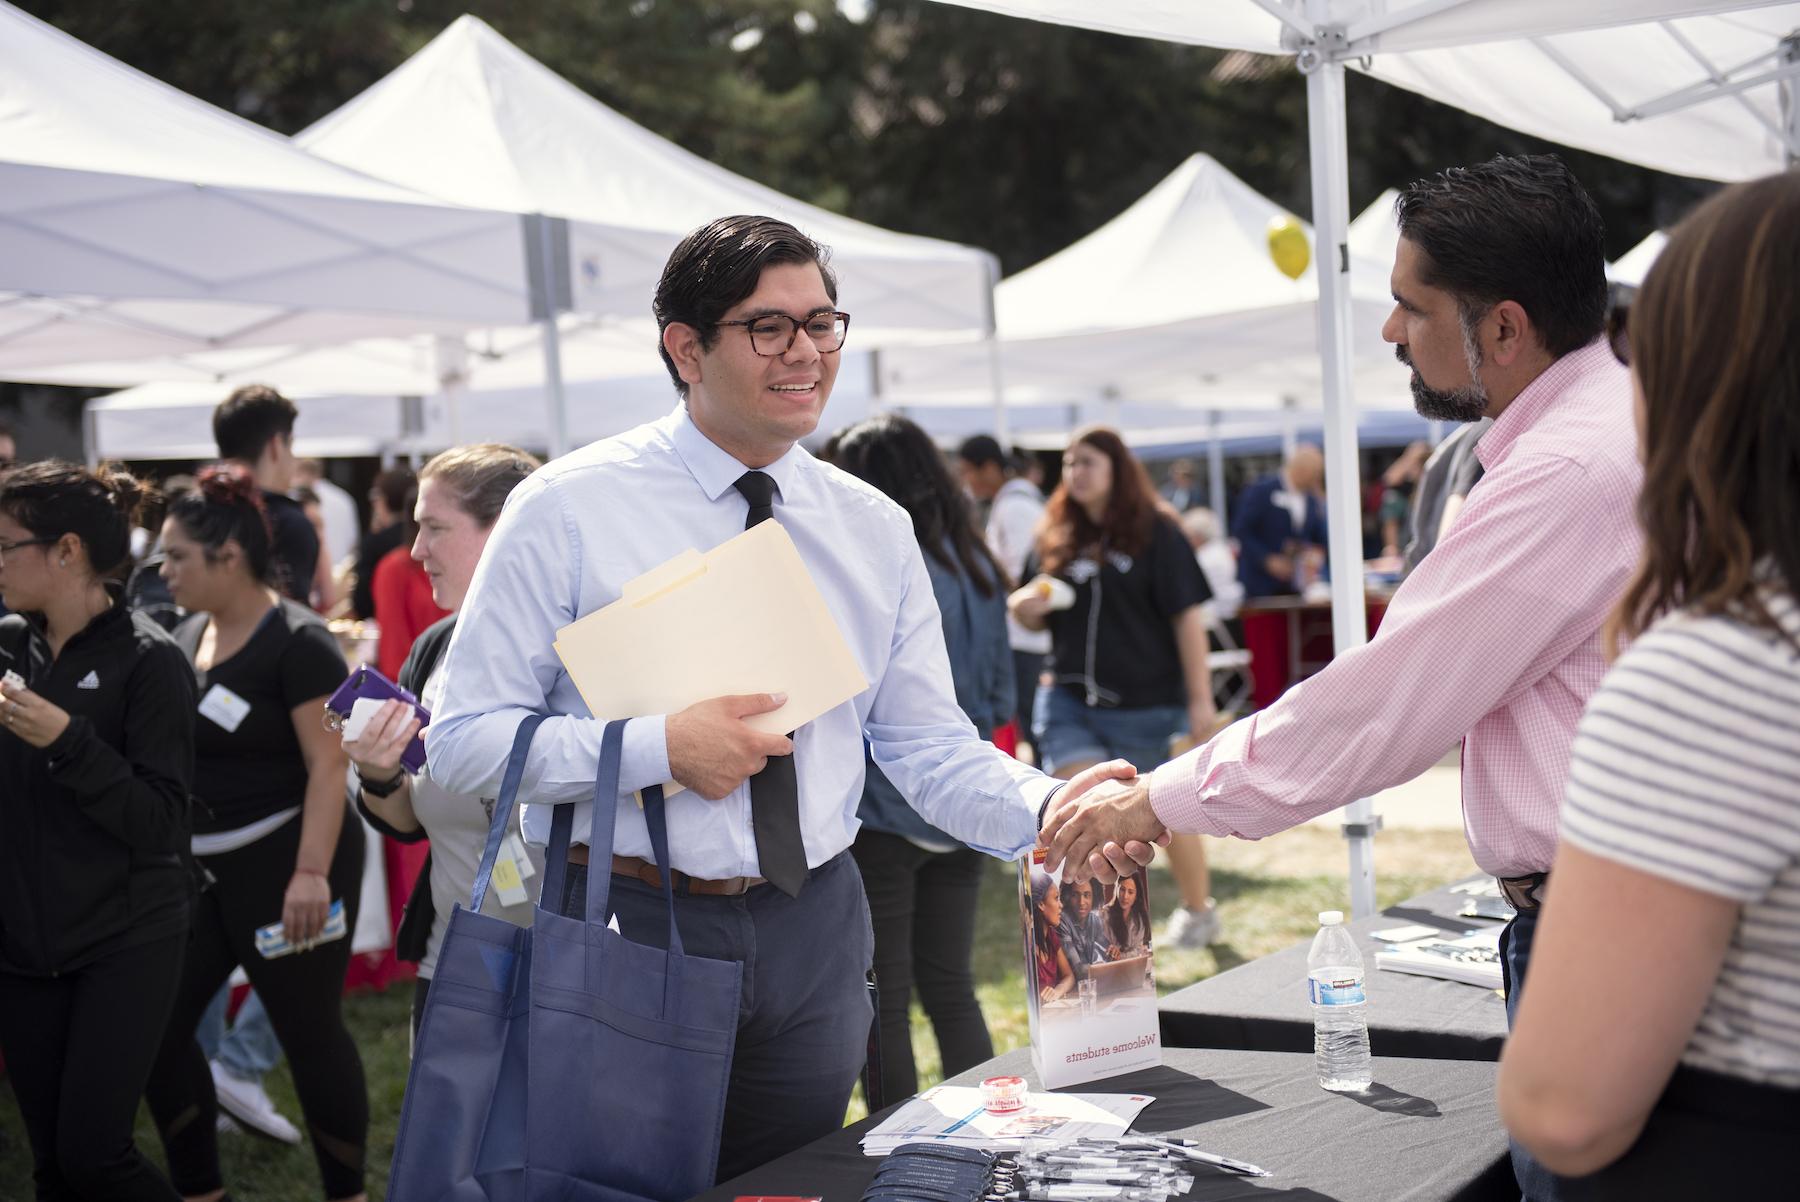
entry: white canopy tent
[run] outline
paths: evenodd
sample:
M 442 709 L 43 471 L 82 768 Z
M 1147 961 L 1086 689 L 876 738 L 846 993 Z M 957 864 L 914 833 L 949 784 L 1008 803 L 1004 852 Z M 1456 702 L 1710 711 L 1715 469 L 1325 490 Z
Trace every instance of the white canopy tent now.
M 598 320 L 594 329 L 625 319 L 645 331 L 649 301 L 669 252 L 686 232 L 722 214 L 757 213 L 787 219 L 829 248 L 858 346 L 867 347 L 929 331 L 984 331 L 992 328 L 991 289 L 998 272 L 991 254 L 973 248 L 884 230 L 809 205 L 718 167 L 631 122 L 546 69 L 477 18 L 464 15 L 389 76 L 297 137 L 296 142 L 315 154 L 448 200 L 555 218 L 547 236 L 559 259 L 549 274 L 566 276 L 561 295 L 541 309 L 568 309 Z M 558 336 L 544 338 L 547 386 L 560 419 Z M 654 330 L 649 328 L 643 344 L 654 349 Z
M 529 314 L 518 216 L 445 204 L 308 155 L 285 139 L 141 74 L 6 4 L 0 7 L 0 225 L 0 374 L 13 379 L 32 365 L 433 330 L 524 320 Z
M 1355 406 L 1351 382 L 1353 283 L 1349 250 L 1344 72 L 1346 65 L 1525 132 L 1659 169 L 1717 179 L 1747 178 L 1779 169 L 1800 157 L 1800 4 L 1732 0 L 1309 0 L 938 0 L 947 3 L 1115 33 L 1294 57 L 1307 82 L 1314 218 L 1327 270 L 1319 270 L 1319 344 L 1323 370 L 1332 559 L 1356 563 L 1358 476 L 1354 450 Z M 1352 909 L 1359 915 L 1374 912 L 1373 816 L 1366 798 L 1348 807 Z M 1340 572 L 1333 577 L 1334 638 L 1340 652 L 1367 641 L 1357 574 Z
M 1651 266 L 1660 254 L 1668 239 L 1665 233 L 1659 230 L 1654 231 L 1609 266 L 1608 276 L 1614 283 L 1636 288 L 1641 286 Z

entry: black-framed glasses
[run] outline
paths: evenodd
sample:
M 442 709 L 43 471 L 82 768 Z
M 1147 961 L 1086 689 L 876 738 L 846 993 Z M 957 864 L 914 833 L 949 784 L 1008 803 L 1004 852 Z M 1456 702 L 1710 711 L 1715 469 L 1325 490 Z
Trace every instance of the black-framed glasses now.
M 1609 308 L 1606 321 L 1605 332 L 1609 346 L 1618 361 L 1622 365 L 1629 366 L 1631 361 L 1631 348 L 1629 338 L 1629 317 L 1631 305 L 1629 301 L 1617 301 Z
M 24 539 L 9 543 L 0 540 L 0 562 L 3 562 L 5 558 L 20 549 L 32 546 L 43 546 L 52 545 L 60 540 L 56 538 L 38 537 L 29 539 Z
M 819 311 L 802 320 L 783 314 L 771 314 L 748 319 L 717 321 L 716 326 L 743 326 L 749 334 L 753 351 L 764 358 L 785 355 L 792 347 L 802 329 L 820 354 L 836 352 L 844 345 L 851 316 L 845 312 Z

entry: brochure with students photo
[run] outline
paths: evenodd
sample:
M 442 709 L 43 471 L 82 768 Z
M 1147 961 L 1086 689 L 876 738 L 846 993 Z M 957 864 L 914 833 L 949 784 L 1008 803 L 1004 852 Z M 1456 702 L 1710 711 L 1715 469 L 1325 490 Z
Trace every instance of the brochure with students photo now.
M 1044 871 L 1042 850 L 1036 850 L 1020 866 L 1021 902 L 1027 1004 L 1034 1063 L 1045 1087 L 1060 1088 L 1161 1064 L 1160 1032 L 1153 975 L 1150 912 L 1143 869 L 1108 886 L 1093 878 L 1065 884 Z

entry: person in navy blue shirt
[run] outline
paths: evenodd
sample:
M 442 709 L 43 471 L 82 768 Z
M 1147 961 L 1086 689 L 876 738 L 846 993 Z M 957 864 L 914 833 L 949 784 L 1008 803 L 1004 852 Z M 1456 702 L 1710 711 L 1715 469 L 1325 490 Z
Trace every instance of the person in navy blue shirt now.
M 1261 478 L 1243 491 L 1235 508 L 1231 532 L 1239 547 L 1239 576 L 1247 599 L 1300 593 L 1303 578 L 1316 579 L 1326 559 L 1327 531 L 1323 505 L 1324 461 L 1319 448 L 1304 443 L 1296 448 L 1281 471 Z

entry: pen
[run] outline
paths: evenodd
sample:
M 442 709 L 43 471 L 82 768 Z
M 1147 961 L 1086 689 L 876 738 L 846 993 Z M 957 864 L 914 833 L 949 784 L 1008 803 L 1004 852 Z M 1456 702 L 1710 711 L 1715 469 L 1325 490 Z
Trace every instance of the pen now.
M 1135 1136 L 1134 1140 L 1165 1148 L 1181 1156 L 1245 1176 L 1270 1176 L 1269 1171 L 1250 1163 L 1202 1151 L 1183 1143 L 1141 1135 Z

